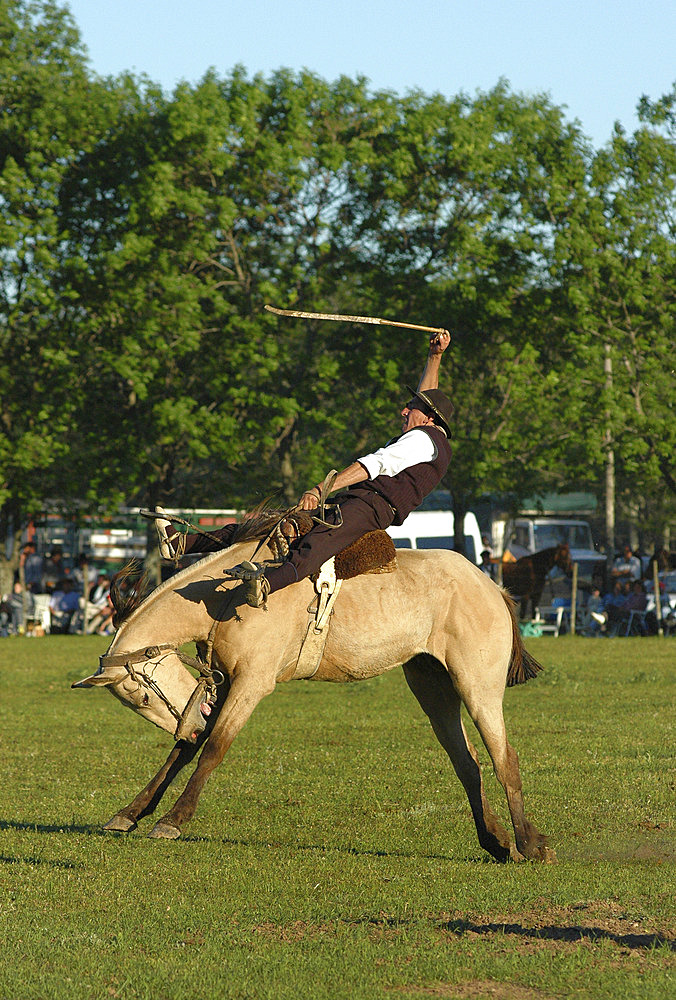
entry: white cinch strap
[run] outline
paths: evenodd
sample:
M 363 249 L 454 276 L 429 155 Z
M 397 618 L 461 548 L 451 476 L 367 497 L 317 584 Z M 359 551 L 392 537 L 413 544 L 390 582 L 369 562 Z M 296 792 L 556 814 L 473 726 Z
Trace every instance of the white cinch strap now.
M 327 626 L 343 581 L 337 580 L 335 572 L 335 559 L 333 557 L 323 564 L 315 582 L 315 589 L 318 595 L 318 601 L 316 611 L 312 606 L 307 610 L 312 614 L 305 637 L 302 643 L 293 676 L 297 678 L 310 679 L 317 671 L 321 660 L 328 635 Z

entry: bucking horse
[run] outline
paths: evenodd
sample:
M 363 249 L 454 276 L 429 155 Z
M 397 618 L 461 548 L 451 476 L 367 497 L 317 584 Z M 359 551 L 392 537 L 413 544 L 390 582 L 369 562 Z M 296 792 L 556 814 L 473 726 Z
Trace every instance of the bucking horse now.
M 318 663 L 309 666 L 298 651 L 314 627 L 307 613 L 318 598 L 312 581 L 305 579 L 271 595 L 266 611 L 246 605 L 241 584 L 223 576 L 227 569 L 252 557 L 267 529 L 248 524 L 229 548 L 211 554 L 173 576 L 147 595 L 111 588 L 118 628 L 96 673 L 72 685 L 81 688 L 104 686 L 124 704 L 176 738 L 166 761 L 144 789 L 105 825 L 106 830 L 126 833 L 135 829 L 139 821 L 153 813 L 176 775 L 199 754 L 198 762 L 181 795 L 150 831 L 149 837 L 176 839 L 194 814 L 205 783 L 257 706 L 279 683 L 299 679 L 341 682 L 367 679 L 402 665 L 407 683 L 426 715 L 467 794 L 481 846 L 497 860 L 556 860 L 547 840 L 526 816 L 517 754 L 507 739 L 502 705 L 505 686 L 524 683 L 542 668 L 524 647 L 510 596 L 459 553 L 446 550 L 398 550 L 394 571 L 361 574 L 343 580 Z M 481 736 L 506 796 L 514 832 L 514 843 L 486 799 L 477 752 L 469 740 L 460 715 L 463 702 Z M 198 656 L 189 656 L 182 647 L 195 642 Z

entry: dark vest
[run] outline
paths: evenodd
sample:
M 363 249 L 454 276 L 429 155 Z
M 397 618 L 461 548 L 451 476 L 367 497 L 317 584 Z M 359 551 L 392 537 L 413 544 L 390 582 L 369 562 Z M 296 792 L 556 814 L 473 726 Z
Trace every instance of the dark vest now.
M 436 487 L 447 470 L 451 456 L 451 448 L 446 434 L 436 426 L 414 428 L 428 434 L 435 445 L 437 454 L 432 461 L 419 463 L 409 467 L 394 476 L 381 475 L 358 484 L 359 488 L 370 488 L 386 499 L 396 512 L 393 522 L 396 526 L 402 524 L 408 514 L 417 508 L 425 497 Z

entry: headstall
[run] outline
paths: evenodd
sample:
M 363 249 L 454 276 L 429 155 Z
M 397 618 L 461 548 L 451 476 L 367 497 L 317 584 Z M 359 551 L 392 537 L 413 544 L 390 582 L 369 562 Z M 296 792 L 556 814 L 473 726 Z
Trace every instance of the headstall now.
M 141 687 L 146 687 L 159 697 L 177 722 L 174 738 L 177 740 L 186 739 L 193 742 L 199 732 L 203 731 L 206 725 L 206 720 L 198 707 L 205 701 L 214 704 L 217 696 L 216 688 L 224 682 L 225 678 L 222 672 L 211 667 L 210 663 L 199 658 L 190 657 L 171 644 L 163 644 L 149 646 L 134 651 L 101 656 L 99 660 L 101 668 L 123 666 L 131 678 Z M 195 669 L 200 673 L 200 677 L 192 694 L 182 711 L 177 708 L 165 694 L 152 676 L 143 669 L 136 669 L 134 665 L 160 657 L 164 652 L 176 655 L 182 663 Z

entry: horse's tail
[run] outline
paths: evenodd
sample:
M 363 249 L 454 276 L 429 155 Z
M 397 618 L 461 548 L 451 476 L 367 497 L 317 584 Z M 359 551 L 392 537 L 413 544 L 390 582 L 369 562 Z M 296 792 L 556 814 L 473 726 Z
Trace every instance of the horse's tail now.
M 509 611 L 512 623 L 512 652 L 507 675 L 507 686 L 509 687 L 524 683 L 533 678 L 543 669 L 542 665 L 526 650 L 521 635 L 517 618 L 516 605 L 506 590 L 501 589 L 501 594 Z

